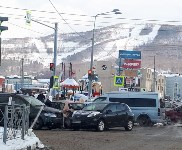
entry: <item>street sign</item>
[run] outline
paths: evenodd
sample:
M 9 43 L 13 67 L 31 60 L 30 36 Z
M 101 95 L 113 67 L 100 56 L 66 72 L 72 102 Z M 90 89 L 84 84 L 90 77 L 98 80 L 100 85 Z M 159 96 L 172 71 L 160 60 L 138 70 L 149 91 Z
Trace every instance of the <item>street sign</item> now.
M 31 11 L 26 11 L 26 23 L 29 24 L 31 23 Z
M 120 58 L 118 58 L 115 62 L 118 66 L 121 65 L 121 67 L 124 63 L 124 59 Z
M 133 51 L 123 50 L 119 50 L 119 58 L 130 59 L 141 59 L 141 51 Z
M 59 76 L 54 76 L 54 78 L 53 82 L 54 80 L 53 85 L 53 89 L 59 89 L 59 85 L 60 87 L 59 82 Z
M 124 76 L 115 76 L 114 79 L 114 86 L 122 86 L 123 88 L 124 84 Z
M 124 65 L 123 63 L 122 68 L 134 69 L 138 69 L 141 68 L 141 61 L 139 60 L 135 60 L 127 59 L 125 60 L 124 61 Z

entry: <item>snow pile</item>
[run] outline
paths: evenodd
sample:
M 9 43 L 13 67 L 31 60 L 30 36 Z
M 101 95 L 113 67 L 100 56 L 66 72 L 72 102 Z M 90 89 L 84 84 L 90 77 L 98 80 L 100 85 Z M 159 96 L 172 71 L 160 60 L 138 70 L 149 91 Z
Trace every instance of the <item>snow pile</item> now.
M 26 150 L 26 149 L 31 147 L 31 149 L 34 149 L 38 147 L 39 148 L 44 148 L 44 146 L 40 141 L 38 137 L 36 137 L 36 135 L 31 131 L 33 130 L 29 129 L 28 134 L 29 135 L 25 135 L 25 139 L 23 140 L 22 141 L 21 136 L 15 139 L 9 140 L 5 143 L 7 144 L 3 143 L 3 138 L 0 138 L 1 139 L 0 144 L 1 149 L 6 150 Z M 3 127 L 0 127 L 0 137 L 3 137 L 3 133 L 4 129 Z

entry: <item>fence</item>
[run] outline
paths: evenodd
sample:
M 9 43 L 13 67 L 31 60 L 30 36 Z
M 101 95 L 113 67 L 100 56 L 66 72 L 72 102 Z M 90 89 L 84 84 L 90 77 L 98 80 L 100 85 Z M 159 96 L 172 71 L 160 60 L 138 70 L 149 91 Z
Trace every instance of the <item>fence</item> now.
M 1 138 L 3 138 L 3 141 L 6 145 L 6 141 L 9 140 L 17 138 L 20 138 L 24 140 L 24 136 L 28 133 L 29 125 L 29 120 L 30 106 L 22 105 L 16 105 L 13 100 L 11 104 L 11 105 L 0 103 L 0 125 L 4 125 L 4 129 L 3 136 Z

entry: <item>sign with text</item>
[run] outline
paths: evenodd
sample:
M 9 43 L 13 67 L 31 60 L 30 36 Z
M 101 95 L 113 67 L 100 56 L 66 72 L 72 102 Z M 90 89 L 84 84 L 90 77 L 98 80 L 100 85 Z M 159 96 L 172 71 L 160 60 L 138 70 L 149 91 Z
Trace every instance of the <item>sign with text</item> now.
M 133 51 L 123 50 L 119 50 L 119 58 L 130 59 L 141 59 L 141 51 Z
M 138 76 L 137 72 L 139 71 L 136 70 L 124 70 L 122 74 L 125 76 L 130 77 L 137 77 Z
M 127 59 L 125 60 L 124 61 L 124 65 L 123 63 L 122 68 L 134 69 L 138 69 L 141 68 L 141 61 L 139 60 L 135 60 Z

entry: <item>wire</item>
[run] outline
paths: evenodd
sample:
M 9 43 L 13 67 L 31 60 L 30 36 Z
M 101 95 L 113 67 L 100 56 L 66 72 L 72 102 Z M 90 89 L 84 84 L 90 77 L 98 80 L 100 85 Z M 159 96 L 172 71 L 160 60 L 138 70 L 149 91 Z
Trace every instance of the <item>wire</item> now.
M 22 8 L 12 7 L 4 6 L 0 6 L 2 8 L 13 9 L 17 10 L 28 11 L 37 12 L 44 13 L 57 14 L 57 12 L 52 12 L 43 10 L 39 11 L 41 10 L 29 9 Z M 62 14 L 74 16 L 77 15 L 75 16 L 88 17 L 88 15 L 82 15 L 84 14 L 78 15 L 80 14 L 75 14 L 71 13 L 73 14 L 63 13 L 59 13 Z M 90 15 L 90 17 L 91 17 L 91 16 Z
M 58 14 L 62 19 L 63 21 L 64 19 L 64 21 L 69 27 L 71 29 L 77 34 L 81 37 L 88 40 L 87 38 L 81 35 L 69 25 L 69 24 L 62 16 L 59 12 L 51 1 L 52 0 L 49 0 L 49 1 L 54 9 L 55 9 Z
M 23 27 L 10 22 L 7 22 L 10 24 L 18 27 L 23 29 L 31 31 L 37 33 L 45 35 L 45 34 L 37 31 L 26 28 Z
M 100 15 L 100 17 L 105 18 L 113 18 L 121 20 L 125 20 L 138 21 L 144 21 L 149 22 L 147 21 L 152 22 L 158 22 L 160 21 L 170 23 L 178 23 L 182 22 L 182 21 L 174 20 L 169 20 L 165 21 L 163 20 L 159 20 L 153 19 L 145 20 L 141 18 L 130 18 L 132 19 L 121 17 L 117 18 L 113 17 L 107 17 Z M 59 13 L 59 15 L 63 14 L 67 15 L 76 16 L 88 17 L 92 17 L 93 18 L 94 16 L 83 15 L 71 13 L 72 14 L 64 13 Z M 14 7 L 0 6 L 0 7 L 10 9 L 21 10 L 26 11 L 29 9 L 22 8 L 24 9 L 20 8 L 16 8 L 18 7 L 14 8 Z M 51 12 L 43 10 L 39 11 L 41 10 L 37 10 L 33 9 L 35 10 L 29 10 L 32 11 L 43 13 L 47 13 L 54 14 L 58 12 L 59 11 L 55 12 Z M 50 3 L 52 3 L 51 0 Z

